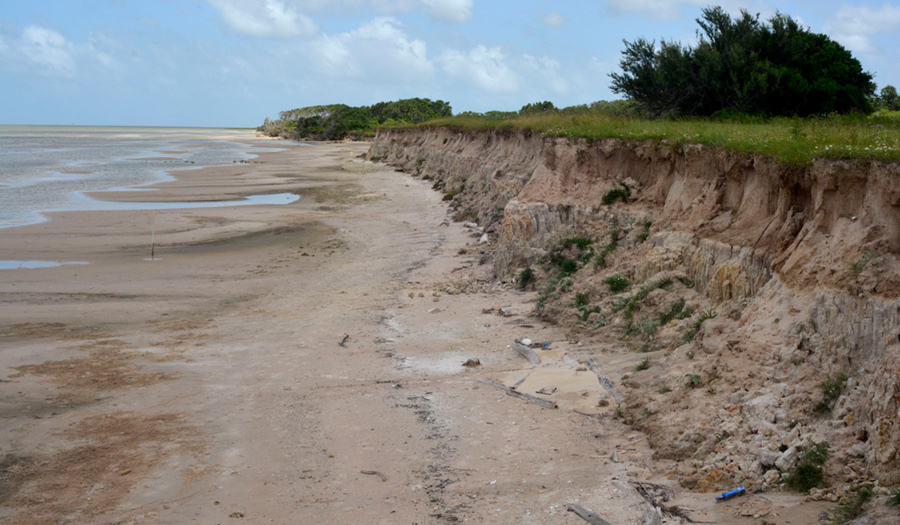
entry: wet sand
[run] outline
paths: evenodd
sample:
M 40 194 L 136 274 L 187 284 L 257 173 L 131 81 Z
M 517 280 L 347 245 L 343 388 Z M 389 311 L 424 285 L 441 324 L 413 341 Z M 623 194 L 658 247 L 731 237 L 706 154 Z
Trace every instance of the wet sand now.
M 301 200 L 287 205 L 52 214 L 50 222 L 0 231 L 2 259 L 87 262 L 91 264 L 0 271 L 0 519 L 5 523 L 223 523 L 242 518 L 252 523 L 582 523 L 565 505 L 576 502 L 615 523 L 643 523 L 653 511 L 634 490 L 631 481 L 665 482 L 670 465 L 652 459 L 644 438 L 615 419 L 615 399 L 577 359 L 581 346 L 529 316 L 533 298 L 488 280 L 477 232 L 449 220 L 447 206 L 427 182 L 353 159 L 366 145 L 351 143 L 296 146 L 235 166 L 178 172 L 177 180 L 155 185 L 152 201 L 228 200 L 259 193 L 300 193 Z M 748 497 L 716 506 L 713 495 L 679 493 L 676 501 L 691 507 L 694 520 L 736 523 L 814 523 L 816 507 L 793 508 L 799 498 L 780 494 Z M 478 379 L 511 385 L 524 378 L 518 390 L 556 401 L 560 409 L 548 409 L 508 396 Z M 548 343 L 536 368 L 506 346 L 520 336 Z M 640 356 L 623 356 L 602 364 L 612 373 L 628 370 Z M 148 198 L 139 191 L 102 195 L 122 202 Z M 152 236 L 158 261 L 148 261 Z

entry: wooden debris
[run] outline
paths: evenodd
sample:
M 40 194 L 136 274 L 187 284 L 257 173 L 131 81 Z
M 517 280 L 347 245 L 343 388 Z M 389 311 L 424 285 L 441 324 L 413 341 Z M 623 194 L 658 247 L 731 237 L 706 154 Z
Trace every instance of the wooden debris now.
M 467 367 L 472 368 L 476 367 L 481 366 L 481 363 L 479 359 L 472 359 L 470 358 L 462 364 L 463 367 Z
M 485 380 L 479 378 L 479 382 L 505 391 L 508 395 L 539 405 L 543 407 L 556 409 L 559 406 L 555 402 L 539 398 L 528 394 L 522 393 L 500 384 Z
M 534 351 L 528 346 L 524 344 L 517 339 L 511 346 L 514 350 L 527 359 L 528 359 L 531 364 L 536 365 L 540 365 L 540 359 Z
M 382 473 L 378 471 L 370 470 L 362 470 L 360 471 L 362 474 L 369 475 L 374 475 L 380 477 L 383 482 L 387 482 L 387 477 Z
M 616 390 L 611 380 L 604 376 L 592 358 L 585 360 L 579 359 L 579 361 L 587 365 L 589 369 L 597 375 L 598 381 L 609 393 L 616 401 L 617 403 L 621 403 L 623 401 L 623 397 Z
M 343 338 L 339 343 L 339 346 L 347 348 L 346 347 L 346 342 L 350 340 L 350 336 L 347 334 L 345 334 Z
M 531 372 L 531 370 L 529 370 L 524 377 L 523 377 L 511 386 L 512 389 L 515 389 L 519 386 L 530 376 Z
M 643 498 L 654 508 L 659 510 L 663 514 L 668 517 L 681 519 L 691 523 L 710 523 L 708 522 L 699 522 L 694 520 L 687 515 L 686 511 L 679 507 L 675 506 L 667 506 L 663 503 L 673 498 L 675 494 L 674 490 L 667 486 L 653 483 L 637 481 L 632 481 L 631 484 L 640 495 Z
M 572 504 L 567 505 L 567 510 L 573 512 L 592 525 L 612 525 L 611 523 L 602 518 L 598 515 L 578 505 Z

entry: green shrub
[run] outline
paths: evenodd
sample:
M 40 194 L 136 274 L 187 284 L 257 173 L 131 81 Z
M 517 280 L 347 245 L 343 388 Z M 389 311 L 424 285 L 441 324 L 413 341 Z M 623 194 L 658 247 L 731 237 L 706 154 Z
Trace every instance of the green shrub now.
M 590 300 L 590 293 L 588 290 L 583 292 L 577 292 L 574 297 L 573 306 L 579 309 L 581 309 L 589 304 Z
M 651 360 L 649 357 L 646 357 L 641 360 L 639 364 L 635 366 L 635 371 L 641 371 L 646 370 L 649 368 Z
M 839 398 L 845 387 L 848 379 L 847 373 L 841 371 L 833 377 L 830 375 L 822 382 L 820 386 L 823 396 L 823 398 L 815 408 L 815 413 L 824 414 L 830 412 L 834 402 Z
M 619 293 L 627 289 L 630 285 L 630 281 L 626 277 L 616 274 L 605 279 L 604 282 L 609 288 L 612 293 Z
M 603 205 L 611 205 L 621 200 L 623 202 L 627 202 L 630 192 L 626 186 L 622 185 L 622 186 L 610 190 L 603 195 L 602 200 Z
M 819 444 L 808 450 L 803 453 L 796 464 L 789 472 L 785 480 L 787 487 L 798 492 L 807 492 L 811 489 L 823 485 L 825 480 L 825 475 L 824 466 L 830 454 L 828 447 L 824 444 Z
M 520 271 L 517 280 L 517 284 L 520 291 L 525 289 L 536 280 L 535 274 L 531 267 L 527 267 Z
M 578 268 L 576 260 L 566 258 L 561 260 L 558 264 L 560 275 L 564 276 L 568 276 L 574 274 Z
M 700 385 L 701 382 L 699 374 L 695 374 L 689 373 L 684 375 L 687 379 L 686 384 L 689 388 L 694 388 Z

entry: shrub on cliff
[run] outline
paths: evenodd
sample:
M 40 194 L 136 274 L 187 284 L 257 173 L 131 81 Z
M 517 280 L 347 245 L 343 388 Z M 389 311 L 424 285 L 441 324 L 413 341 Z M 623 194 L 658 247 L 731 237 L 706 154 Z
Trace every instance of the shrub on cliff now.
M 720 6 L 702 9 L 703 16 L 697 21 L 703 31 L 698 31 L 699 42 L 693 49 L 676 42 L 662 40 L 659 45 L 641 38 L 633 42 L 626 41 L 621 62 L 622 73 L 611 73 L 613 91 L 624 95 L 652 113 L 660 115 L 691 115 L 710 116 L 722 111 L 776 116 L 807 115 L 832 113 L 871 112 L 875 86 L 872 75 L 866 72 L 849 51 L 825 35 L 810 32 L 788 16 L 778 13 L 765 24 L 745 10 L 734 20 Z

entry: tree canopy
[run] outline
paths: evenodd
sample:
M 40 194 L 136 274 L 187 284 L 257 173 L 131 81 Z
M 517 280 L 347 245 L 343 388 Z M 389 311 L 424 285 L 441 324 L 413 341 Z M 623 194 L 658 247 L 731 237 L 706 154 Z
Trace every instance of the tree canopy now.
M 683 115 L 712 115 L 718 112 L 750 113 L 767 115 L 802 116 L 828 113 L 871 112 L 875 87 L 872 78 L 850 52 L 825 35 L 811 32 L 786 15 L 778 13 L 765 24 L 745 10 L 735 20 L 719 6 L 702 9 L 698 44 L 692 48 L 662 39 L 659 45 L 642 38 L 632 42 L 626 41 L 621 62 L 622 73 L 611 73 L 613 91 L 623 95 L 654 114 Z
M 368 135 L 379 125 L 390 122 L 397 123 L 417 123 L 436 118 L 452 115 L 452 109 L 449 103 L 439 100 L 435 101 L 425 98 L 414 98 L 390 102 L 380 102 L 370 106 L 353 107 L 342 104 L 311 106 L 281 112 L 278 120 L 273 121 L 267 118 L 264 123 L 258 130 L 271 136 L 281 136 L 286 138 L 320 140 L 339 140 L 351 135 Z

